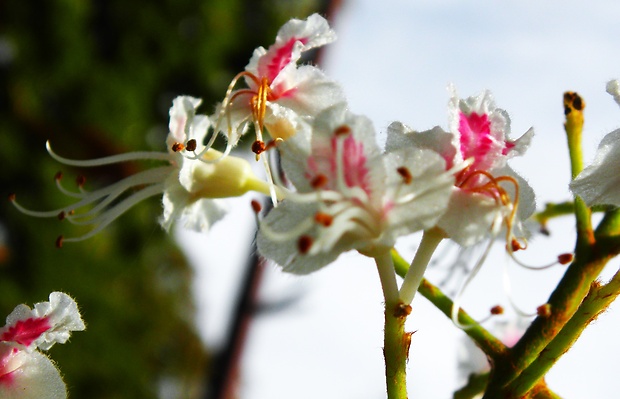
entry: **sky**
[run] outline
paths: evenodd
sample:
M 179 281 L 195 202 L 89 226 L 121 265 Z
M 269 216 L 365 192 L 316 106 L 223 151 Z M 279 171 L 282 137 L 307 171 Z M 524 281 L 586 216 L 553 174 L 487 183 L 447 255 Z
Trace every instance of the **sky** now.
M 547 202 L 568 200 L 569 165 L 563 129 L 562 92 L 574 89 L 585 98 L 585 160 L 591 160 L 600 138 L 620 126 L 620 109 L 605 91 L 606 81 L 620 77 L 620 3 L 611 0 L 592 2 L 569 0 L 528 1 L 348 0 L 332 22 L 339 39 L 326 47 L 322 65 L 328 75 L 343 85 L 352 112 L 370 117 L 381 136 L 392 121 L 398 120 L 418 130 L 447 125 L 448 84 L 454 84 L 462 98 L 490 89 L 499 107 L 508 111 L 512 121 L 511 138 L 517 138 L 533 126 L 536 134 L 527 155 L 510 163 L 536 191 L 539 209 Z M 242 399 L 314 398 L 385 398 L 382 346 L 383 332 L 383 303 L 377 272 L 372 261 L 356 253 L 346 253 L 333 264 L 310 276 L 298 277 L 281 273 L 277 266 L 269 265 L 260 296 L 266 303 L 297 296 L 297 302 L 280 312 L 257 317 L 252 323 L 242 362 Z M 234 203 L 234 212 L 203 237 L 179 230 L 177 236 L 196 265 L 196 292 L 200 313 L 199 326 L 207 343 L 214 347 L 222 343 L 226 318 L 241 270 L 246 249 L 252 237 L 253 217 L 246 197 Z M 459 386 L 458 360 L 465 347 L 464 334 L 421 296 L 417 296 L 406 329 L 414 331 L 408 371 L 409 397 L 448 399 Z M 548 385 L 564 398 L 613 398 L 620 387 L 613 358 L 620 354 L 618 306 L 614 306 L 586 330 L 578 344 L 548 373 Z M 507 260 L 498 244 L 462 300 L 464 309 L 481 319 L 496 303 L 511 308 L 502 276 L 507 268 L 515 303 L 528 314 L 545 301 L 564 271 L 561 267 L 539 272 L 525 271 Z M 560 253 L 572 251 L 575 230 L 570 217 L 550 223 L 551 238 L 534 235 L 521 260 L 533 265 L 546 264 Z M 445 276 L 450 257 L 445 255 L 427 274 L 433 283 Z M 419 235 L 397 243 L 401 253 L 413 255 Z M 617 260 L 603 274 L 607 279 L 618 266 Z M 512 311 L 503 320 L 513 318 Z

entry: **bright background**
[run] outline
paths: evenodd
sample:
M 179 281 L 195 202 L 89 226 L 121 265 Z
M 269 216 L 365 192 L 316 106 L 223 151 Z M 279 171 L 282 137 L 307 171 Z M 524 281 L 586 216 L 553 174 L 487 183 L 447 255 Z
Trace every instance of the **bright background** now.
M 510 163 L 536 190 L 539 210 L 545 202 L 568 200 L 569 167 L 563 128 L 562 93 L 574 89 L 586 99 L 585 158 L 590 161 L 602 136 L 620 125 L 620 110 L 604 89 L 610 78 L 620 77 L 620 24 L 620 4 L 613 1 L 586 2 L 576 1 L 386 1 L 360 0 L 344 2 L 333 23 L 339 39 L 327 47 L 321 67 L 344 86 L 353 112 L 370 116 L 381 136 L 391 121 L 399 120 L 420 131 L 436 125 L 447 127 L 448 83 L 454 83 L 462 97 L 478 94 L 483 88 L 492 90 L 498 106 L 507 110 L 512 118 L 512 139 L 520 136 L 532 125 L 536 134 L 531 147 L 524 157 Z M 305 278 L 282 274 L 275 266 L 269 267 L 260 298 L 267 303 L 298 296 L 294 304 L 280 312 L 258 316 L 253 322 L 242 360 L 242 398 L 384 398 L 382 343 L 382 296 L 373 261 L 350 252 L 325 269 Z M 457 361 L 464 347 L 464 335 L 422 297 L 416 298 L 407 328 L 415 331 L 411 348 L 408 375 L 411 398 L 448 398 L 463 383 Z M 205 340 L 216 346 L 223 340 L 222 319 L 232 306 L 228 297 L 234 293 L 238 271 L 216 267 L 223 254 L 237 256 L 242 265 L 250 235 L 238 227 L 253 220 L 245 198 L 228 221 L 215 227 L 199 245 L 188 244 L 190 254 L 195 254 L 198 276 L 196 288 Z M 620 344 L 616 338 L 620 324 L 616 305 L 585 331 L 579 343 L 549 372 L 548 384 L 564 398 L 615 398 L 620 387 L 614 360 L 620 353 Z M 484 317 L 492 305 L 501 304 L 510 309 L 501 273 L 507 262 L 498 244 L 483 270 L 465 295 L 463 307 L 478 318 Z M 518 306 L 530 314 L 544 302 L 563 272 L 562 266 L 543 272 L 525 271 L 512 263 L 508 265 L 513 290 Z M 533 265 L 546 264 L 558 254 L 572 250 L 574 230 L 572 219 L 568 218 L 550 222 L 551 238 L 536 235 L 521 259 Z M 444 276 L 451 259 L 447 257 L 429 272 L 429 278 L 436 283 Z M 398 243 L 402 253 L 413 254 L 417 238 Z M 190 243 L 196 236 L 180 231 L 180 243 Z M 502 320 L 514 319 L 514 312 L 508 311 Z M 617 262 L 604 273 L 608 277 L 617 267 Z

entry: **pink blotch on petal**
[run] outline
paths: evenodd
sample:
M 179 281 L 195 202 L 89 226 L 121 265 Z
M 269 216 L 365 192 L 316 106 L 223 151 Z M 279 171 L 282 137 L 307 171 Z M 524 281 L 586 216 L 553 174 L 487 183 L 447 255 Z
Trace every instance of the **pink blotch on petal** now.
M 303 44 L 307 43 L 308 39 L 306 38 L 297 38 L 293 37 L 274 51 L 274 54 L 269 63 L 265 66 L 265 70 L 261 71 L 261 75 L 266 76 L 270 83 L 277 77 L 284 67 L 290 63 L 293 50 L 294 47 L 297 42 L 301 42 Z
M 350 187 L 360 187 L 369 194 L 368 178 L 369 172 L 367 166 L 367 160 L 364 151 L 364 147 L 362 142 L 356 142 L 354 137 L 352 135 L 348 135 L 343 142 L 343 166 L 345 183 Z M 332 147 L 335 155 L 337 138 L 335 136 L 332 140 Z M 332 167 L 335 173 L 336 169 L 335 158 Z
M 26 346 L 28 346 L 37 339 L 45 332 L 49 330 L 52 326 L 46 316 L 41 318 L 32 318 L 18 321 L 0 336 L 0 341 L 13 342 Z
M 491 125 L 487 114 L 480 115 L 474 112 L 467 115 L 460 111 L 459 116 L 460 148 L 463 159 L 474 158 L 474 168 L 484 161 L 492 147 L 493 143 L 491 135 Z
M 502 151 L 502 155 L 507 155 L 516 145 L 515 143 L 506 141 L 508 142 L 505 142 L 505 146 Z

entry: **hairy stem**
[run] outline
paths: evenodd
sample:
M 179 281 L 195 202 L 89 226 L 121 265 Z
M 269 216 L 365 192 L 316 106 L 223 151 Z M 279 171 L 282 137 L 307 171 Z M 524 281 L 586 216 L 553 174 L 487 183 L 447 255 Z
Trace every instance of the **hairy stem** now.
M 390 251 L 375 257 L 384 293 L 385 304 L 384 356 L 386 368 L 386 380 L 388 399 L 407 399 L 406 376 L 406 368 L 411 340 L 411 333 L 406 333 L 404 327 L 406 319 L 412 308 L 407 304 L 402 303 L 399 298 L 394 269 L 394 265 Z
M 461 309 L 459 312 L 459 322 L 470 327 L 463 331 L 482 349 L 484 353 L 494 361 L 498 360 L 506 355 L 507 349 L 505 345 L 498 339 L 480 325 L 465 312 Z M 445 315 L 450 319 L 453 305 L 453 301 L 438 288 L 427 280 L 423 279 L 417 290 Z M 392 256 L 397 274 L 404 277 L 409 267 L 409 263 L 402 258 L 395 250 L 392 250 Z

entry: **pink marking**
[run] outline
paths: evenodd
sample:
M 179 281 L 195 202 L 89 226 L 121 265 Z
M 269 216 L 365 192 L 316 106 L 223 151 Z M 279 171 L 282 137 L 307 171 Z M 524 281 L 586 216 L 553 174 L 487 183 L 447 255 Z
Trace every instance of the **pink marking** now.
M 360 187 L 370 195 L 369 173 L 367 165 L 367 159 L 364 152 L 364 146 L 362 142 L 357 142 L 351 133 L 343 139 L 337 136 L 333 136 L 330 141 L 330 147 L 324 149 L 323 153 L 309 157 L 307 167 L 309 172 L 307 176 L 310 181 L 314 175 L 325 174 L 328 178 L 327 189 L 336 189 L 336 182 L 338 178 L 338 168 L 337 151 L 338 141 L 342 139 L 342 153 L 343 179 L 347 187 Z
M 18 348 L 12 348 L 11 350 L 5 351 L 4 355 L 0 360 L 0 385 L 11 386 L 15 379 L 15 374 L 18 369 L 9 370 L 8 367 L 10 361 L 13 356 L 18 352 Z
M 505 146 L 502 151 L 502 155 L 507 155 L 516 145 L 515 143 L 506 141 L 505 144 Z
M 475 159 L 475 165 L 484 159 L 493 144 L 490 133 L 490 122 L 486 114 L 480 115 L 474 112 L 466 116 L 462 111 L 459 115 L 459 131 L 461 135 L 460 140 L 460 149 L 464 159 L 472 157 Z
M 0 336 L 0 341 L 13 342 L 23 345 L 28 346 L 37 339 L 45 332 L 49 330 L 52 326 L 46 316 L 42 318 L 32 318 L 18 321 Z
M 260 74 L 267 77 L 270 83 L 275 79 L 285 66 L 290 63 L 293 49 L 297 42 L 304 44 L 308 42 L 308 38 L 298 38 L 292 37 L 285 43 L 277 48 L 270 48 L 266 57 L 272 56 L 267 59 L 268 63 L 260 68 Z

